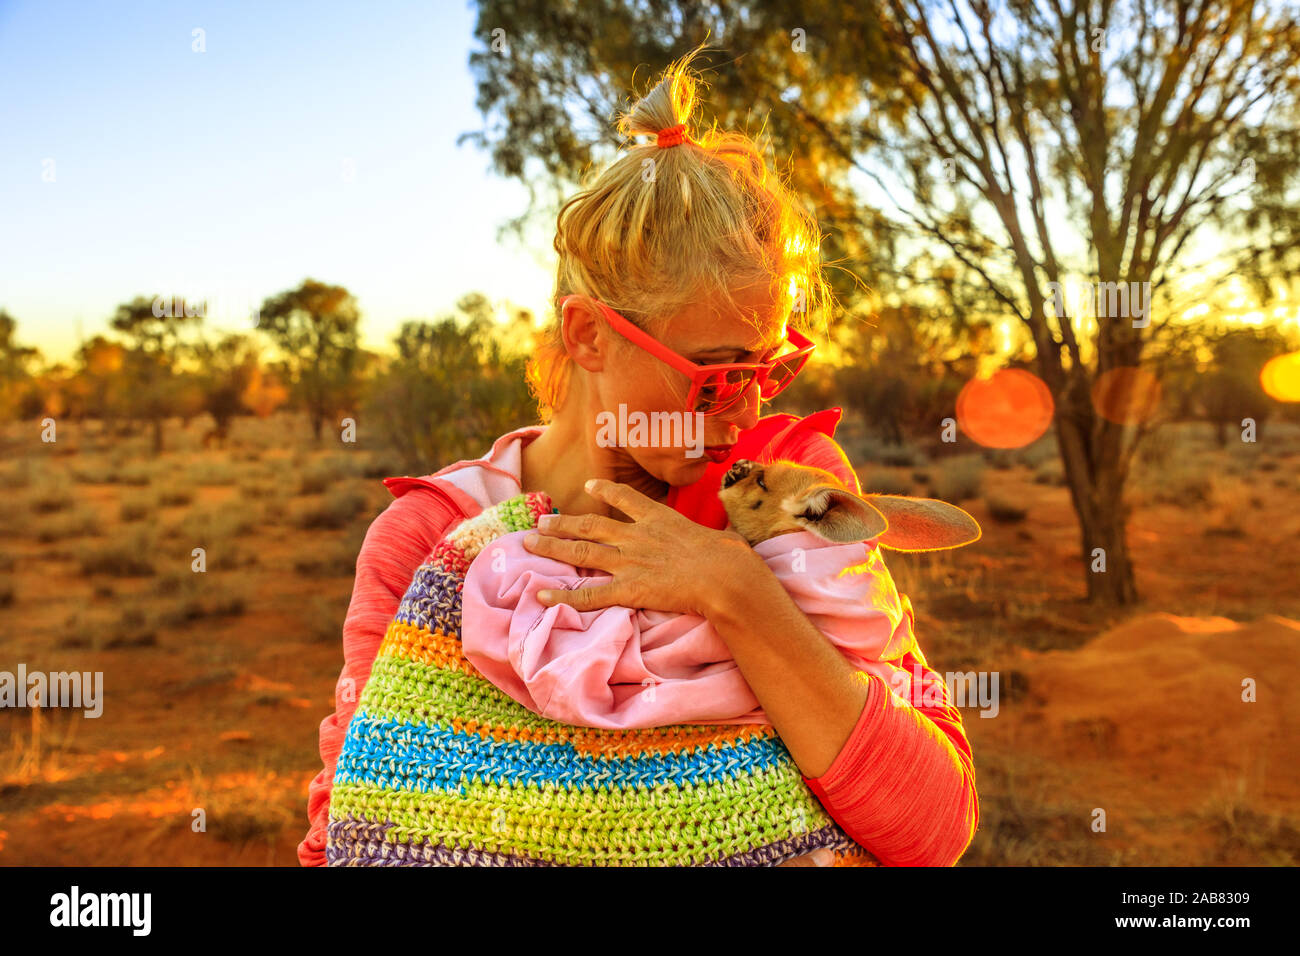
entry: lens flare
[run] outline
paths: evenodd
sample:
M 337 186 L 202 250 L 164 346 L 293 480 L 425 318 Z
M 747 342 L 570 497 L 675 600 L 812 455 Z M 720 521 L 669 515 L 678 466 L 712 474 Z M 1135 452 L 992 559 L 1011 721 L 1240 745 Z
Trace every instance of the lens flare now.
M 957 420 L 963 432 L 983 446 L 993 448 L 1017 448 L 1030 444 L 1042 436 L 1051 424 L 1054 413 L 1054 404 L 1050 391 L 1044 382 L 1032 373 L 1022 369 L 1011 368 L 998 371 L 988 378 L 976 378 L 966 383 L 959 394 L 956 403 Z
M 1162 394 L 1161 386 L 1154 374 L 1147 370 L 1134 366 L 1120 366 L 1102 373 L 1094 383 L 1091 392 L 1092 403 L 1097 413 L 1110 422 L 1123 425 L 1134 424 L 1148 420 L 1158 409 Z
M 1273 357 L 1265 364 L 1261 372 L 1261 384 L 1266 394 L 1277 401 L 1294 402 L 1300 401 L 1300 352 L 1293 352 Z

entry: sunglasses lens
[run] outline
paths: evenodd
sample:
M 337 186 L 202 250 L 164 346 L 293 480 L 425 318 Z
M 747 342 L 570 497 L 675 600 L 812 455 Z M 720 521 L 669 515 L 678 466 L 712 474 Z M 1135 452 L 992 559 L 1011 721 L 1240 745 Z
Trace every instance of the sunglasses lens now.
M 806 360 L 807 355 L 798 355 L 777 363 L 771 370 L 763 387 L 762 393 L 764 400 L 773 397 L 789 385 L 801 369 Z
M 743 399 L 754 379 L 756 373 L 751 370 L 732 370 L 709 377 L 701 384 L 696 401 L 696 410 L 708 414 L 716 414 L 727 410 L 738 403 Z

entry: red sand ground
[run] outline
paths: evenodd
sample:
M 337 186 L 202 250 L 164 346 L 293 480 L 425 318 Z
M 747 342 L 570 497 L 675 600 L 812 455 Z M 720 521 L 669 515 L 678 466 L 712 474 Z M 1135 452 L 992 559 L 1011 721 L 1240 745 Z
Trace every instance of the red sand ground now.
M 169 433 L 173 450 L 152 460 L 141 441 L 125 457 L 153 471 L 144 488 L 107 482 L 123 441 L 60 447 L 57 455 L 12 428 L 1 434 L 7 463 L 41 456 L 50 474 L 77 475 L 75 502 L 94 510 L 95 533 L 41 542 L 37 532 L 69 513 L 32 514 L 33 485 L 0 487 L 0 668 L 103 670 L 106 684 L 105 716 L 97 721 L 58 711 L 0 710 L 0 864 L 296 864 L 295 847 L 305 831 L 305 787 L 317 770 L 316 725 L 329 710 L 341 659 L 339 632 L 352 580 L 345 560 L 305 569 L 301 561 L 355 551 L 367 523 L 391 498 L 376 478 L 360 478 L 344 452 L 284 449 L 306 432 L 301 423 L 279 417 L 237 425 L 229 452 L 198 450 L 199 425 Z M 1078 533 L 1064 488 L 1036 482 L 1030 468 L 985 469 L 984 488 L 1025 507 L 1025 519 L 999 524 L 979 497 L 963 503 L 986 528 L 983 541 L 954 555 L 891 557 L 895 578 L 916 604 L 921 645 L 938 671 L 995 670 L 1001 673 L 1001 711 L 995 720 L 965 709 L 981 793 L 981 828 L 962 865 L 1107 863 L 1111 864 L 1300 863 L 1297 684 L 1300 446 L 1276 451 L 1266 470 L 1205 445 L 1204 469 L 1223 479 L 1209 502 L 1155 501 L 1177 474 L 1134 488 L 1142 498 L 1130 525 L 1143 605 L 1119 613 L 1084 604 Z M 166 528 L 207 505 L 252 520 L 251 531 L 224 531 L 210 550 L 243 545 L 256 563 L 206 575 L 204 596 L 244 590 L 243 611 L 141 629 L 121 621 L 135 609 L 152 617 L 176 608 L 178 597 L 161 592 L 166 574 L 188 569 L 190 541 L 166 537 Z M 139 578 L 80 573 L 79 554 L 123 539 L 141 525 L 153 533 L 157 573 Z M 342 528 L 302 529 L 291 520 L 294 509 L 322 501 L 322 487 L 301 494 L 297 481 L 314 466 L 336 467 L 325 488 L 356 488 L 364 503 Z M 123 497 L 179 484 L 196 489 L 190 505 L 158 507 L 142 520 L 122 521 Z M 183 477 L 196 464 L 229 468 L 235 481 L 213 485 Z M 259 481 L 286 489 L 286 499 L 255 497 L 249 486 Z M 1242 679 L 1255 679 L 1257 702 L 1242 703 Z M 1091 829 L 1096 808 L 1106 810 L 1106 832 Z

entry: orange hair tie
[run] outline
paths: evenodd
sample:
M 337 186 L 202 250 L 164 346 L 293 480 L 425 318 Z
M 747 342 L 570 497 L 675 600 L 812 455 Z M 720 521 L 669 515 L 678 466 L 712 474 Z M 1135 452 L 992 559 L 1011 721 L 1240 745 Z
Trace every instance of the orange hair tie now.
M 660 131 L 657 135 L 657 145 L 661 148 L 668 148 L 679 145 L 690 138 L 686 135 L 686 129 L 685 124 L 680 124 Z

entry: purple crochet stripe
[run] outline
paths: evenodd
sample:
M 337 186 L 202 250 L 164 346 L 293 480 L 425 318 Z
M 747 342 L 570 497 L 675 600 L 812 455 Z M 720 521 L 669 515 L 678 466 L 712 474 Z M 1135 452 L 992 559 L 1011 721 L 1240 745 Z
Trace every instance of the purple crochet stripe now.
M 352 817 L 330 822 L 326 865 L 408 866 L 541 867 L 565 865 L 508 853 L 500 853 L 475 849 L 454 848 L 427 840 L 409 844 L 389 842 L 384 836 L 393 823 L 372 823 Z M 819 848 L 843 850 L 857 846 L 838 827 L 831 825 L 818 830 L 703 865 L 711 867 L 753 867 L 774 866 Z M 348 849 L 346 853 L 336 853 L 335 847 Z

